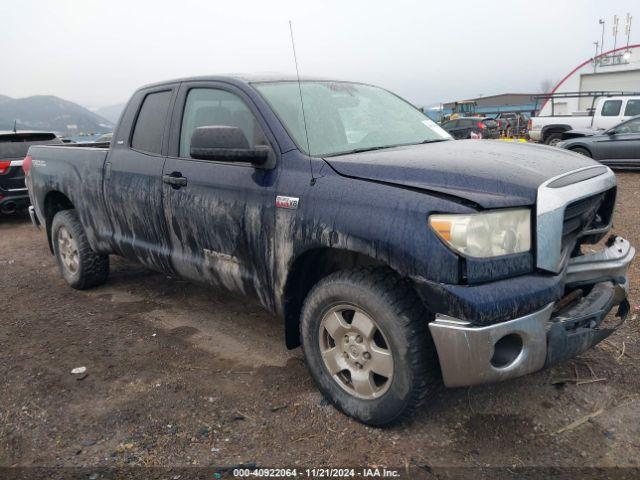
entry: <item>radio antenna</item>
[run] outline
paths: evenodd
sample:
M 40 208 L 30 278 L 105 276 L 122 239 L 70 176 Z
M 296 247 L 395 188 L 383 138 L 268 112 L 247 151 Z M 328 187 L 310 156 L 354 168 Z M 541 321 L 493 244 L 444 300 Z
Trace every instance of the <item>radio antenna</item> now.
M 300 78 L 298 65 L 296 52 L 295 47 L 294 37 L 292 25 L 292 21 L 289 19 L 290 34 L 294 58 L 294 64 L 295 62 L 297 80 L 301 105 L 303 119 L 303 123 L 304 127 L 307 146 L 307 152 L 309 156 L 309 162 L 311 177 L 310 184 L 313 186 L 315 183 L 315 178 L 313 173 L 313 169 L 311 157 L 310 145 L 305 112 L 303 97 Z

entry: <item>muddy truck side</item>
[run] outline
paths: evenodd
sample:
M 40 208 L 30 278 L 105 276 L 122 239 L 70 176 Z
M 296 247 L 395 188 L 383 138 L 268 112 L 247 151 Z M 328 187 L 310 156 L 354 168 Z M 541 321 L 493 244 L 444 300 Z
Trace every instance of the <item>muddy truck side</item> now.
M 340 410 L 370 425 L 383 425 L 408 417 L 438 386 L 457 387 L 506 380 L 543 369 L 583 352 L 608 336 L 629 314 L 627 270 L 636 250 L 624 239 L 610 235 L 616 194 L 616 178 L 610 169 L 582 156 L 546 146 L 489 141 L 456 141 L 409 103 L 383 89 L 369 85 L 337 81 L 220 77 L 182 79 L 143 87 L 133 95 L 120 120 L 109 149 L 52 146 L 31 148 L 24 163 L 34 223 L 43 227 L 64 279 L 79 290 L 107 282 L 110 254 L 133 259 L 149 268 L 250 297 L 284 321 L 287 347 L 302 346 L 308 367 L 321 392 Z M 600 244 L 593 253 L 583 254 L 583 245 Z

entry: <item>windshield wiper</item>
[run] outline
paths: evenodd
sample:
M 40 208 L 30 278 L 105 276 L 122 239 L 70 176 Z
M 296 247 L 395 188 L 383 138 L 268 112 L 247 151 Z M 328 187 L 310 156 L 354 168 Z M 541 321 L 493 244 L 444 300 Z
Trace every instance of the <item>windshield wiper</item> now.
M 355 149 L 349 152 L 350 153 L 358 153 L 377 150 L 386 149 L 396 147 L 399 145 L 388 145 L 386 146 L 366 147 Z
M 418 143 L 411 143 L 395 144 L 383 146 L 367 147 L 359 148 L 343 152 L 335 153 L 327 155 L 324 155 L 324 157 L 329 157 L 345 155 L 372 151 L 406 146 L 423 144 L 447 141 L 452 140 L 450 139 L 443 138 L 441 139 L 426 140 Z
M 329 155 L 325 155 L 325 157 L 339 156 L 344 155 L 352 154 L 378 150 L 392 148 L 397 147 L 403 145 L 386 145 L 388 146 L 383 146 L 367 147 L 359 148 L 343 152 L 334 153 Z

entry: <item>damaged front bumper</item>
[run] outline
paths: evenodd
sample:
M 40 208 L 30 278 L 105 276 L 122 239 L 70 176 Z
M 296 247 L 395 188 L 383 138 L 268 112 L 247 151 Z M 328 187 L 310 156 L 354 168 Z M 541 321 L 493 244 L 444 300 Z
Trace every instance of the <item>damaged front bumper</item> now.
M 534 372 L 572 357 L 600 342 L 614 331 L 625 319 L 629 311 L 627 270 L 636 250 L 625 240 L 619 237 L 612 237 L 606 248 L 598 252 L 571 258 L 566 271 L 566 284 L 569 294 L 557 302 L 550 303 L 530 314 L 488 326 L 477 326 L 471 322 L 444 315 L 436 315 L 436 319 L 428 325 L 438 352 L 444 383 L 448 388 L 501 381 Z M 608 314 L 617 305 L 616 321 L 605 320 Z

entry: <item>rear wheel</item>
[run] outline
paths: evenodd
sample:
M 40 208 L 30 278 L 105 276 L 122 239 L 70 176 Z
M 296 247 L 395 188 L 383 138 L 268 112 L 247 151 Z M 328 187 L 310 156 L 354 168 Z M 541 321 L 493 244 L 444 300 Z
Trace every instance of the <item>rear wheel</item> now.
M 435 348 L 428 332 L 429 315 L 408 282 L 399 278 L 389 270 L 369 268 L 337 272 L 320 281 L 311 291 L 304 304 L 301 322 L 301 335 L 307 365 L 320 390 L 338 409 L 362 422 L 373 425 L 384 425 L 409 416 L 439 384 L 439 370 Z
M 590 152 L 586 149 L 581 147 L 577 147 L 572 149 L 574 152 L 585 156 L 591 158 L 592 156 Z
M 550 146 L 554 146 L 562 140 L 562 134 L 560 133 L 552 133 L 546 138 L 545 143 Z
M 106 282 L 109 271 L 109 255 L 98 254 L 91 249 L 84 230 L 75 210 L 64 210 L 57 213 L 53 218 L 51 235 L 54 253 L 63 277 L 72 288 L 79 289 L 85 289 L 100 285 Z

